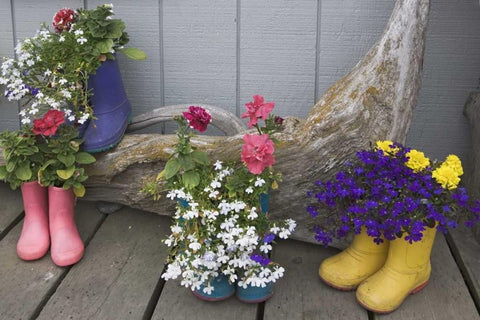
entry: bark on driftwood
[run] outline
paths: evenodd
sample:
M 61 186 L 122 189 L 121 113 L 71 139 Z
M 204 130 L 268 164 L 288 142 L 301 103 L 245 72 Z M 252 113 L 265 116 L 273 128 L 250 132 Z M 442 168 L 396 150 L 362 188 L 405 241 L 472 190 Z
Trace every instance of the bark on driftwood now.
M 398 0 L 391 17 L 381 38 L 352 71 L 332 86 L 315 105 L 306 120 L 287 117 L 285 129 L 275 137 L 281 142 L 275 150 L 276 161 L 275 168 L 283 174 L 283 180 L 278 191 L 271 193 L 271 216 L 276 217 L 292 217 L 299 223 L 294 238 L 314 242 L 310 229 L 313 223 L 305 211 L 305 194 L 316 179 L 326 179 L 332 176 L 341 164 L 352 158 L 357 150 L 369 147 L 370 143 L 380 139 L 388 139 L 404 143 L 421 84 L 425 39 L 430 0 Z M 97 164 L 88 167 L 87 200 L 98 200 L 115 202 L 161 214 L 172 213 L 164 207 L 172 205 L 166 200 L 155 202 L 140 192 L 143 182 L 156 176 L 163 168 L 165 161 L 172 152 L 176 137 L 169 135 L 150 134 L 146 135 L 128 134 L 116 149 L 98 156 Z M 234 132 L 226 130 L 234 128 L 229 117 L 222 113 L 223 118 L 216 124 L 228 133 L 239 133 L 232 137 L 200 136 L 192 140 L 194 144 L 208 153 L 212 159 L 229 160 L 238 160 L 243 140 L 242 127 L 235 124 Z M 167 110 L 160 108 L 138 121 L 132 128 L 146 121 L 153 123 L 171 117 L 172 108 Z M 173 113 L 180 114 L 183 108 L 175 108 Z
M 476 199 L 480 199 L 480 92 L 471 92 L 463 110 L 469 121 L 471 128 L 472 143 L 473 147 L 470 163 L 470 168 L 467 169 L 470 171 L 465 173 L 465 180 L 466 186 L 471 196 Z M 476 239 L 480 244 L 480 225 L 478 224 L 472 229 Z

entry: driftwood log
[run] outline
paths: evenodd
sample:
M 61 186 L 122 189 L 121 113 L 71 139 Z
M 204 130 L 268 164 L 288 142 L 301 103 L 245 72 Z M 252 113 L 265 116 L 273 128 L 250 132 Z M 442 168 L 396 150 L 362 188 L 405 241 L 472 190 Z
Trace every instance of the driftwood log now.
M 476 199 L 480 199 L 480 92 L 471 92 L 464 107 L 464 115 L 468 118 L 471 128 L 471 135 L 473 148 L 470 161 L 470 166 L 467 170 L 465 177 L 466 186 L 471 196 Z M 473 229 L 474 236 L 480 244 L 480 226 L 478 223 Z
M 370 143 L 380 139 L 388 139 L 404 143 L 421 84 L 426 32 L 430 0 L 397 0 L 393 12 L 381 37 L 360 62 L 345 76 L 328 89 L 323 96 L 313 107 L 307 119 L 287 118 L 284 122 L 284 129 L 275 137 L 280 141 L 275 151 L 276 163 L 274 168 L 283 174 L 283 181 L 277 191 L 272 192 L 270 214 L 274 217 L 291 217 L 297 221 L 298 226 L 293 238 L 314 242 L 311 230 L 312 222 L 306 211 L 305 195 L 315 181 L 330 178 L 344 162 L 353 158 L 356 151 L 369 147 Z M 165 162 L 173 150 L 176 140 L 175 135 L 147 134 L 127 134 L 117 148 L 98 155 L 96 163 L 87 168 L 88 175 L 86 200 L 114 202 L 161 214 L 171 214 L 171 210 L 165 209 L 173 204 L 165 199 L 155 202 L 140 191 L 145 181 L 153 178 L 163 169 Z M 211 159 L 238 160 L 243 142 L 242 138 L 246 128 L 240 120 L 222 109 L 203 105 L 212 113 L 214 125 L 228 136 L 198 136 L 191 142 L 211 155 Z M 160 108 L 135 118 L 128 130 L 133 131 L 150 125 L 168 120 L 175 114 L 180 114 L 187 106 L 172 106 Z
M 301 240 L 314 241 L 310 229 L 313 223 L 305 210 L 305 195 L 316 179 L 326 179 L 332 176 L 342 163 L 352 158 L 357 150 L 369 147 L 370 143 L 380 139 L 389 139 L 404 143 L 421 84 L 426 32 L 430 0 L 398 0 L 381 38 L 351 72 L 334 84 L 313 107 L 306 120 L 290 117 L 285 120 L 285 128 L 276 137 L 280 142 L 275 151 L 276 169 L 283 173 L 283 180 L 278 191 L 271 193 L 271 215 L 275 217 L 292 217 L 299 223 L 294 237 Z M 128 134 L 116 149 L 100 155 L 96 164 L 87 168 L 90 178 L 87 182 L 87 200 L 97 200 L 115 202 L 161 214 L 170 213 L 165 207 L 171 205 L 166 199 L 155 202 L 139 191 L 145 181 L 154 178 L 162 169 L 176 142 L 175 136 L 155 134 Z M 244 128 L 240 122 L 220 109 L 205 106 L 212 114 L 218 128 L 231 136 L 198 136 L 192 142 L 208 153 L 212 159 L 229 160 L 239 160 Z M 169 119 L 174 114 L 181 114 L 183 107 L 158 108 L 149 114 L 137 117 L 130 129 L 137 129 Z

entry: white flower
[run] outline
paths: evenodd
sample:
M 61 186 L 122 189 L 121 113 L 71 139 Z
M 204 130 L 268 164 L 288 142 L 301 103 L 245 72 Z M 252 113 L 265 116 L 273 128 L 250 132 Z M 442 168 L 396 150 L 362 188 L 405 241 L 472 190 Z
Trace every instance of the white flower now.
M 82 45 L 87 42 L 87 39 L 82 37 L 77 39 L 77 43 L 80 43 Z
M 265 180 L 261 178 L 257 177 L 257 178 L 254 184 L 255 187 L 260 187 L 264 185 L 265 184 Z
M 253 220 L 257 218 L 258 216 L 258 215 L 256 211 L 256 207 L 252 207 L 252 209 L 250 211 L 249 215 L 246 217 L 250 220 Z
M 288 230 L 291 232 L 293 232 L 296 227 L 296 223 L 295 220 L 291 219 L 286 219 L 286 223 L 288 224 Z
M 69 81 L 65 80 L 67 79 L 61 78 L 58 82 L 63 85 L 67 83 Z
M 32 108 L 29 112 L 29 114 L 35 115 L 36 114 L 40 111 L 39 110 L 38 108 Z
M 250 194 L 254 192 L 253 188 L 250 186 L 244 191 L 248 194 Z
M 176 193 L 173 191 L 169 191 L 166 196 L 168 198 L 171 200 L 174 200 L 176 196 Z
M 287 239 L 288 237 L 291 233 L 288 229 L 284 229 L 282 228 L 280 232 L 278 234 L 279 238 L 283 239 Z
M 210 183 L 210 187 L 214 189 L 219 188 L 221 187 L 221 183 L 219 181 L 215 180 L 214 180 Z
M 65 41 L 65 37 L 63 35 L 59 37 L 59 42 L 64 42 Z
M 75 30 L 74 33 L 76 36 L 83 35 L 84 34 L 83 30 L 79 29 L 80 30 Z
M 53 72 L 47 69 L 44 73 L 44 76 L 47 77 L 51 75 L 52 73 Z
M 28 118 L 22 118 L 21 123 L 24 124 L 30 124 L 31 122 L 32 121 Z
M 215 199 L 213 198 L 215 198 L 219 195 L 219 191 L 216 190 L 209 193 L 209 198 Z
M 272 246 L 270 244 L 264 243 L 260 246 L 260 251 L 266 254 L 271 250 L 272 250 Z
M 68 117 L 68 120 L 72 122 L 75 120 L 75 116 L 73 115 L 72 115 Z
M 201 248 L 201 244 L 197 242 L 193 242 L 189 244 L 189 248 L 193 250 L 194 252 L 199 250 Z
M 173 225 L 175 226 L 171 226 L 171 230 L 173 234 L 180 234 L 182 231 L 182 227 L 181 227 L 178 225 Z
M 205 286 L 203 289 L 203 292 L 206 294 L 211 295 L 214 289 L 214 287 L 210 285 L 207 285 L 209 286 Z
M 30 59 L 26 61 L 27 65 L 29 66 L 33 66 L 35 64 L 34 60 Z
M 67 90 L 63 89 L 65 90 L 61 90 L 61 93 L 65 98 L 70 99 L 71 97 L 71 93 Z
M 215 170 L 222 170 L 223 166 L 222 165 L 222 161 L 218 160 L 214 163 L 214 166 Z

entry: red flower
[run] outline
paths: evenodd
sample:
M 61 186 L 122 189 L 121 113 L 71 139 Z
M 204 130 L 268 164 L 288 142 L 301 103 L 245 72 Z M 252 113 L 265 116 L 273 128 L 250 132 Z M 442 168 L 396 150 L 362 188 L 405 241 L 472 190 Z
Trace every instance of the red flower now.
M 32 130 L 34 134 L 38 135 L 51 136 L 55 134 L 59 126 L 65 122 L 65 116 L 64 112 L 56 110 L 51 109 L 42 117 L 44 118 L 34 120 L 34 125 Z
M 67 8 L 63 8 L 58 11 L 53 18 L 52 25 L 54 26 L 56 33 L 60 33 L 65 30 L 68 31 L 70 30 L 71 26 L 75 19 L 76 15 L 75 11 L 71 9 Z
M 202 107 L 190 106 L 188 112 L 183 112 L 183 115 L 185 119 L 189 122 L 190 127 L 201 132 L 204 132 L 207 128 L 208 125 L 211 121 L 211 115 L 204 109 Z
M 245 104 L 247 112 L 241 115 L 241 118 L 251 117 L 248 124 L 249 128 L 258 123 L 258 118 L 262 118 L 265 121 L 268 117 L 269 113 L 273 110 L 275 103 L 271 102 L 264 103 L 264 98 L 260 95 L 254 95 L 253 97 L 254 101 Z
M 241 159 L 247 166 L 249 171 L 254 174 L 261 174 L 266 167 L 271 166 L 276 162 L 273 155 L 274 151 L 274 145 L 273 141 L 269 139 L 269 134 L 256 135 L 258 134 L 245 134 L 244 137 L 245 144 L 242 149 Z

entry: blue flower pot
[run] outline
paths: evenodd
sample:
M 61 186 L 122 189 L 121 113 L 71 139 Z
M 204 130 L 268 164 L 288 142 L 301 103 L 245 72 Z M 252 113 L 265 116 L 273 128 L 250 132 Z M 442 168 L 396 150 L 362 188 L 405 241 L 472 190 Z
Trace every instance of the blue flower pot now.
M 269 206 L 269 194 L 267 193 L 263 193 L 259 195 L 260 204 L 261 208 L 261 211 L 266 214 L 268 212 Z
M 91 98 L 95 120 L 90 122 L 83 135 L 84 141 L 82 146 L 84 151 L 93 153 L 107 150 L 114 147 L 120 142 L 131 119 L 131 106 L 126 94 L 118 65 L 117 60 L 107 60 L 100 65 L 95 74 L 89 76 L 88 84 L 88 88 L 91 89 L 93 94 Z
M 248 285 L 246 289 L 240 286 L 236 286 L 236 296 L 239 301 L 246 303 L 259 303 L 265 301 L 269 299 L 273 296 L 273 283 L 268 283 L 265 288 Z
M 215 288 L 210 294 L 203 292 L 204 285 L 202 284 L 199 290 L 193 291 L 193 294 L 198 298 L 205 301 L 221 301 L 226 299 L 234 295 L 235 291 L 235 285 L 229 282 L 227 276 L 220 274 L 220 275 L 210 280 L 210 284 Z

